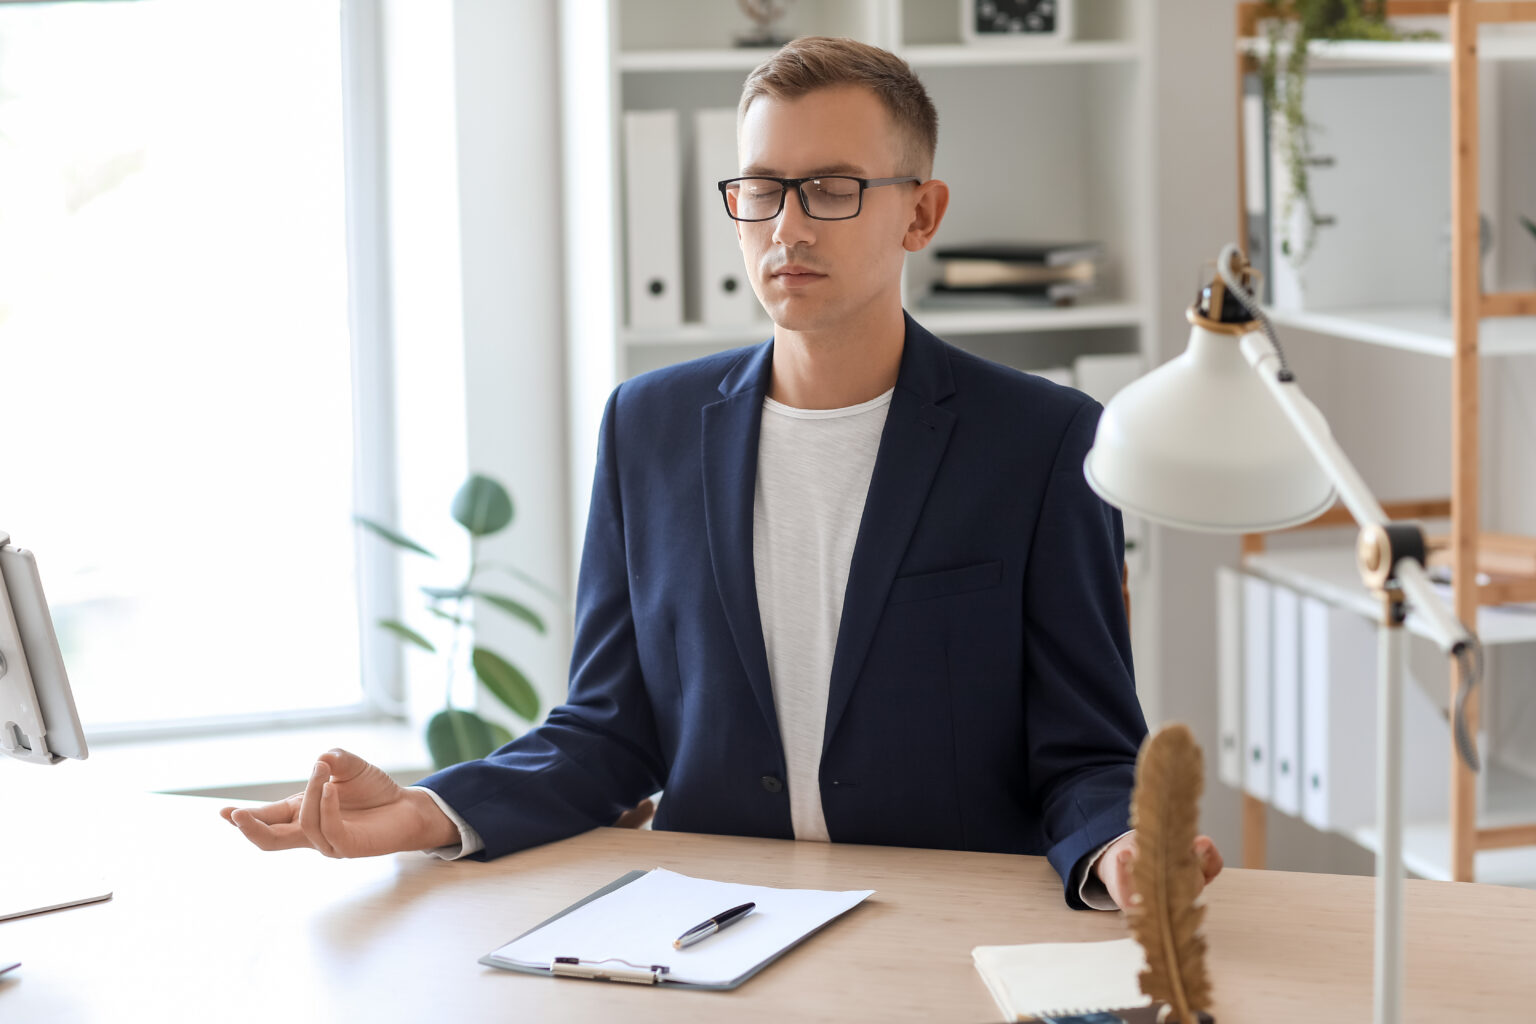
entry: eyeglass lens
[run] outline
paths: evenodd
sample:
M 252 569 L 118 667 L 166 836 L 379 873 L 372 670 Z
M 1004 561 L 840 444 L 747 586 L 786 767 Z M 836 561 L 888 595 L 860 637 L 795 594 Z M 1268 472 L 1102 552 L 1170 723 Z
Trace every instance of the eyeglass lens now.
M 807 181 L 799 186 L 806 210 L 811 217 L 821 219 L 843 219 L 857 215 L 860 207 L 861 183 L 856 177 L 828 176 Z M 784 197 L 784 188 L 779 181 L 768 178 L 746 178 L 733 183 L 727 190 L 733 215 L 740 220 L 767 220 L 778 216 Z

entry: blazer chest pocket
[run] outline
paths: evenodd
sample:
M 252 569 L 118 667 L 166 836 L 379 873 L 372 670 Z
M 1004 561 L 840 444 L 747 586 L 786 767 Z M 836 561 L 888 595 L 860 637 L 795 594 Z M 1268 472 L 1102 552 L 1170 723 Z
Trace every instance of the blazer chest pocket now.
M 990 588 L 999 584 L 1002 574 L 1002 561 L 992 561 L 958 568 L 895 578 L 887 604 L 893 604 L 930 599 Z

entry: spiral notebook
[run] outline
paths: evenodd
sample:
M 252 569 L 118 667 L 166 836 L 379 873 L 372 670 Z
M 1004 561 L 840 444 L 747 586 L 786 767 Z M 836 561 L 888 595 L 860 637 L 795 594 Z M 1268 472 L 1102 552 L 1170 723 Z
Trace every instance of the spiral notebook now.
M 1143 950 L 1133 938 L 1086 943 L 1043 943 L 1007 946 L 979 946 L 972 949 L 974 962 L 1006 1021 L 1024 1021 L 1061 1016 L 1150 1007 L 1152 1000 L 1140 990 L 1139 975 L 1146 965 Z

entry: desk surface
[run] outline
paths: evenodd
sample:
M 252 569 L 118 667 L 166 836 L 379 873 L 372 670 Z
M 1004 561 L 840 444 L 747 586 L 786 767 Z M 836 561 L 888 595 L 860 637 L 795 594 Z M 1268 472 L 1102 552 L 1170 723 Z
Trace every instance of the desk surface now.
M 1116 938 L 1125 934 L 1121 915 L 1066 910 L 1057 878 L 1042 858 L 604 829 L 488 863 L 444 862 L 418 854 L 339 862 L 305 851 L 261 854 L 216 816 L 217 801 L 183 797 L 140 797 L 99 808 L 55 830 L 56 841 L 110 854 L 107 870 L 117 896 L 108 902 L 0 923 L 0 960 L 24 965 L 0 980 L 0 1019 L 15 1021 L 219 1020 L 360 1021 L 490 1020 L 757 1021 L 864 1020 L 989 1021 L 999 1016 L 970 959 L 973 945 Z M 477 958 L 628 869 L 659 866 L 710 878 L 791 887 L 877 890 L 877 894 L 732 993 L 695 992 L 528 976 L 481 967 Z M 1228 869 L 1208 891 L 1210 960 L 1221 1024 L 1298 1020 L 1354 1023 L 1370 1019 L 1373 878 Z M 1407 883 L 1407 1019 L 1426 1023 L 1529 1020 L 1536 992 L 1536 892 L 1479 885 L 1412 881 Z

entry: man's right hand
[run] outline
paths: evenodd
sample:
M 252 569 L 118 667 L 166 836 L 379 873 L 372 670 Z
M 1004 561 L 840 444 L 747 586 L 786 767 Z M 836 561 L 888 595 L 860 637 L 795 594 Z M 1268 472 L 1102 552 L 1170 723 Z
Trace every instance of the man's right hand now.
M 459 830 L 426 793 L 401 787 L 383 770 L 344 750 L 334 749 L 319 756 L 305 790 L 283 800 L 256 808 L 223 808 L 220 813 L 258 847 L 266 851 L 310 847 L 329 857 L 350 858 L 438 848 L 460 842 Z

